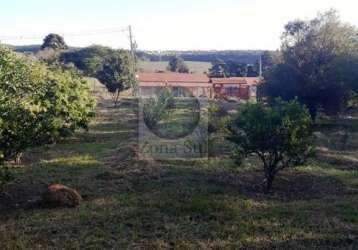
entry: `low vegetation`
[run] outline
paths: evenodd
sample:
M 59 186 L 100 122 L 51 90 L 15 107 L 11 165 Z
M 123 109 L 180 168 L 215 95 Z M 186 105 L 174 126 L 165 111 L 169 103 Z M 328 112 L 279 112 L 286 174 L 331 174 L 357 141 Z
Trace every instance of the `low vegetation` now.
M 237 145 L 235 155 L 239 163 L 244 159 L 253 154 L 257 156 L 262 162 L 265 179 L 265 188 L 266 192 L 270 191 L 272 187 L 274 179 L 280 171 L 291 167 L 302 166 L 313 152 L 312 145 L 312 123 L 311 118 L 307 110 L 301 107 L 297 101 L 293 101 L 288 103 L 277 100 L 273 107 L 268 108 L 261 104 L 248 104 L 241 108 L 237 116 L 228 126 L 229 133 L 228 139 Z
M 71 134 L 77 129 L 82 128 L 86 129 L 90 120 L 94 115 L 93 111 L 95 104 L 94 99 L 90 96 L 89 89 L 86 82 L 77 74 L 73 71 L 68 71 L 61 68 L 49 68 L 42 64 L 27 58 L 18 56 L 7 48 L 1 47 L 0 52 L 0 147 L 0 165 L 10 161 L 19 161 L 22 153 L 26 150 L 33 147 L 55 142 L 61 138 Z
M 343 138 L 341 120 L 333 121 L 321 120 L 320 124 L 331 124 L 316 130 L 315 144 L 318 148 L 317 159 L 310 160 L 304 167 L 288 169 L 277 176 L 271 193 L 266 195 L 258 185 L 262 180 L 262 169 L 259 159 L 251 157 L 239 169 L 229 155 L 211 159 L 158 161 L 150 162 L 137 159 L 132 147 L 137 139 L 137 104 L 135 100 L 123 100 L 118 108 L 114 109 L 109 94 L 98 98 L 97 116 L 87 132 L 80 132 L 56 145 L 37 148 L 26 152 L 22 166 L 13 171 L 16 179 L 5 186 L 5 191 L 13 197 L 0 197 L 0 249 L 61 249 L 76 248 L 111 249 L 115 248 L 126 249 L 260 249 L 264 248 L 295 249 L 354 249 L 358 245 L 357 228 L 358 185 L 357 156 L 358 135 L 353 123 L 347 123 L 350 133 L 346 151 L 338 142 Z M 75 209 L 49 209 L 36 206 L 32 202 L 45 191 L 49 183 L 62 183 L 78 190 L 84 198 L 83 204 Z

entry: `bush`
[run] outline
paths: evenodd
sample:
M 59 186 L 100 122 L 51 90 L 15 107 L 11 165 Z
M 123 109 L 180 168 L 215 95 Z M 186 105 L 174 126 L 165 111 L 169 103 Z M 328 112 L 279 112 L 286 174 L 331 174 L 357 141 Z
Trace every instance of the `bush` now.
M 227 138 L 237 146 L 235 153 L 237 157 L 237 162 L 241 162 L 251 154 L 257 155 L 262 160 L 265 177 L 265 190 L 269 192 L 275 177 L 280 171 L 286 168 L 303 165 L 312 152 L 312 122 L 308 110 L 304 108 L 296 101 L 286 102 L 278 101 L 272 108 L 266 107 L 262 104 L 247 104 L 240 110 L 237 118 L 230 122 L 227 129 L 231 132 Z
M 148 99 L 143 100 L 144 108 L 143 106 L 144 120 L 145 122 L 150 129 L 153 129 L 157 124 L 160 120 L 165 119 L 169 114 L 169 109 L 172 105 L 173 107 L 174 100 L 174 96 L 171 89 L 169 88 L 165 88 L 161 90 L 160 90 L 158 94 L 155 96 Z
M 13 180 L 14 180 L 14 177 L 8 168 L 9 167 L 1 166 L 0 167 L 0 194 L 3 190 L 4 185 Z
M 79 127 L 86 128 L 89 121 L 93 115 L 94 101 L 90 96 L 86 81 L 74 72 L 61 69 L 51 69 L 47 68 L 42 64 L 24 57 L 20 57 L 6 48 L 0 46 L 0 154 L 1 156 L 0 165 L 5 161 L 13 160 L 19 156 L 19 154 L 28 148 L 41 145 L 55 141 L 67 132 L 72 132 Z

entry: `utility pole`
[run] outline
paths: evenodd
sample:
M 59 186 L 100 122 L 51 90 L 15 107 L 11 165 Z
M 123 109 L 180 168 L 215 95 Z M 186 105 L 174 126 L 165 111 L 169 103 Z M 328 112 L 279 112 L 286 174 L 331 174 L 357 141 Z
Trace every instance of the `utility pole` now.
M 134 44 L 134 40 L 132 30 L 132 28 L 130 24 L 128 28 L 129 33 L 130 47 L 130 51 L 132 59 L 132 63 L 131 68 L 133 76 L 133 78 L 136 82 L 136 57 L 135 53 L 136 45 Z M 133 94 L 136 95 L 138 94 L 138 87 L 136 83 L 133 86 Z
M 130 46 L 130 47 L 132 58 L 133 60 L 135 57 L 135 51 L 134 53 L 135 47 L 133 41 L 133 37 L 132 28 L 130 24 L 128 28 L 129 32 Z
M 259 62 L 259 77 L 261 78 L 263 74 L 262 59 L 262 55 L 260 55 Z

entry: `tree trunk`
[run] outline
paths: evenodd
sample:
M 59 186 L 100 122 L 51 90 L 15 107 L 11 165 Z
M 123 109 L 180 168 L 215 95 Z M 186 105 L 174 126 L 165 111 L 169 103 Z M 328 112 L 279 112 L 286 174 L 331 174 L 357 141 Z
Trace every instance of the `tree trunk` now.
M 271 192 L 269 191 L 271 191 L 274 179 L 274 177 L 275 176 L 271 175 L 267 177 L 266 180 L 266 184 L 265 191 L 267 194 Z
M 270 167 L 267 167 L 265 171 L 265 179 L 266 177 L 265 184 L 265 188 L 264 186 L 265 192 L 266 194 L 270 193 L 271 189 L 272 189 L 273 183 L 275 176 L 274 168 Z
M 118 91 L 117 91 L 114 102 L 114 107 L 117 108 L 117 104 L 118 106 L 120 92 Z

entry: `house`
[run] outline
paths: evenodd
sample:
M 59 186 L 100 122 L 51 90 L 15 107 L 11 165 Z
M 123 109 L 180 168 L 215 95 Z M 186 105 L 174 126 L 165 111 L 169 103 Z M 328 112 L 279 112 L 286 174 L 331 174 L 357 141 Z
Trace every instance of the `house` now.
M 153 96 L 161 89 L 165 87 L 170 87 L 173 89 L 175 96 L 188 97 L 192 97 L 190 96 L 213 99 L 233 99 L 247 101 L 256 101 L 257 86 L 260 82 L 260 77 L 242 77 L 220 78 L 210 78 L 204 74 L 191 74 L 169 73 L 140 73 L 136 76 L 139 83 L 139 92 L 140 96 Z
M 211 81 L 213 85 L 214 93 L 216 99 L 236 99 L 246 101 L 257 101 L 257 87 L 261 81 L 261 77 L 231 77 L 229 78 L 212 78 Z
M 139 84 L 139 92 L 140 96 L 152 96 L 156 94 L 159 90 L 165 87 L 171 87 L 173 90 L 175 95 L 183 97 L 187 96 L 188 97 L 195 96 L 193 97 L 213 98 L 214 96 L 212 85 L 208 76 L 204 74 L 192 74 L 170 73 L 139 73 L 137 77 Z

